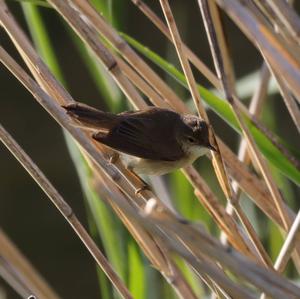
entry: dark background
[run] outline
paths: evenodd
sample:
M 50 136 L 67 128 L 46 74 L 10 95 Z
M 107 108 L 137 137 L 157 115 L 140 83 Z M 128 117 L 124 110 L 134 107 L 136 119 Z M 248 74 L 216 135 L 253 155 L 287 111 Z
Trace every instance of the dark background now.
M 94 261 L 66 222 L 44 194 L 4 146 L 0 143 L 0 226 L 60 295 L 64 298 L 100 298 Z M 72 207 L 82 222 L 86 225 L 86 217 L 82 194 L 76 174 L 65 145 L 61 129 L 14 77 L 1 65 L 0 70 L 0 122 L 14 137 L 43 171 Z M 90 79 L 65 29 L 64 23 L 52 9 L 43 8 L 42 12 L 46 19 L 50 36 L 54 42 L 72 97 L 105 109 L 103 102 Z M 167 41 L 130 1 L 123 0 L 126 4 L 122 13 L 118 12 L 122 17 L 121 22 L 122 30 L 152 49 L 165 56 L 167 52 L 169 57 L 177 57 Z M 179 1 L 172 1 L 175 17 L 179 21 L 185 41 L 207 64 L 211 65 L 211 60 L 198 6 L 196 1 Z M 238 30 L 226 19 L 237 78 L 259 69 L 262 61 L 257 52 Z M 280 98 L 275 96 L 269 98 L 268 106 L 275 114 L 275 125 L 272 129 L 298 147 L 300 142 L 292 138 L 295 134 L 295 129 Z M 216 130 L 233 149 L 236 145 L 237 137 L 217 117 L 213 117 Z M 18 57 L 4 31 L 0 31 L 0 42 L 14 57 Z M 10 2 L 10 6 L 18 20 L 27 31 L 19 4 Z M 10 299 L 20 297 L 0 278 L 0 288 L 4 289 Z M 207 83 L 200 75 L 197 80 L 208 87 Z M 154 9 L 161 15 L 157 2 Z M 148 1 L 149 5 L 153 6 L 153 1 Z M 174 59 L 173 64 L 179 63 Z

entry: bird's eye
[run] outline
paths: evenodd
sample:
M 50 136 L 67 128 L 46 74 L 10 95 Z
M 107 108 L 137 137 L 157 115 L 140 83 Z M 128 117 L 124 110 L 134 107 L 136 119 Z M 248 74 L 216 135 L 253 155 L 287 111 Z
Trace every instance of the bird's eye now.
M 190 143 L 196 143 L 196 139 L 194 137 L 188 136 L 187 139 Z
M 202 130 L 206 128 L 207 128 L 207 123 L 206 125 L 205 121 L 200 121 L 199 126 L 200 129 Z

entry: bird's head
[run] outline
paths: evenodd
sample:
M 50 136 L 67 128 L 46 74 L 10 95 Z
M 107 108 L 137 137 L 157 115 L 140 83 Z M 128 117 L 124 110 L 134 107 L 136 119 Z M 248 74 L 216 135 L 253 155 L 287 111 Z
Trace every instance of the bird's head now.
M 205 121 L 194 115 L 184 115 L 181 117 L 182 121 L 181 125 L 177 128 L 177 139 L 181 144 L 183 149 L 189 151 L 198 152 L 199 156 L 205 154 L 209 150 L 217 151 L 211 144 L 209 138 L 209 129 L 207 124 Z

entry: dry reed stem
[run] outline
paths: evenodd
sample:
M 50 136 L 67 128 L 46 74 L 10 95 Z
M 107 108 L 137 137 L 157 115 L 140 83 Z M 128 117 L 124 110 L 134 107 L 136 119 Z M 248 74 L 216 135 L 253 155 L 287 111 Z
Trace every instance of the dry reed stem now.
M 242 252 L 246 255 L 252 258 L 256 258 L 255 252 L 254 252 L 247 239 L 245 239 L 237 224 L 231 216 L 227 214 L 223 206 L 221 205 L 207 186 L 201 177 L 196 177 L 196 178 L 192 176 L 194 173 L 197 174 L 197 172 L 189 167 L 186 167 L 184 171 L 186 171 L 186 175 L 192 185 L 195 189 L 195 194 L 202 204 L 213 218 L 219 227 L 223 230 L 231 244 L 238 248 Z
M 258 165 L 261 172 L 266 182 L 270 192 L 274 200 L 275 205 L 278 210 L 286 230 L 288 230 L 291 225 L 289 216 L 284 207 L 282 198 L 280 192 L 279 192 L 265 161 L 261 156 L 257 148 L 254 140 L 248 129 L 245 124 L 240 111 L 236 105 L 236 96 L 230 84 L 230 82 L 226 81 L 226 76 L 225 74 L 229 72 L 224 70 L 227 66 L 223 62 L 226 56 L 225 43 L 221 26 L 214 26 L 218 24 L 218 20 L 215 16 L 217 11 L 216 9 L 212 15 L 210 11 L 205 15 L 207 21 L 208 19 L 210 24 L 210 29 L 207 33 L 211 41 L 212 48 L 216 69 L 219 75 L 222 79 L 223 84 L 227 99 L 231 105 L 234 112 L 243 131 L 244 136 L 247 141 L 250 150 L 253 156 L 254 160 Z M 299 260 L 298 258 L 293 260 L 298 267 Z M 211 7 L 217 4 L 210 2 Z
M 280 37 L 262 23 L 261 24 L 260 19 L 249 13 L 238 1 L 230 0 L 216 0 L 218 4 L 222 7 L 233 21 L 238 24 L 239 27 L 244 33 L 258 48 L 267 59 L 268 61 L 273 67 L 276 73 L 285 74 L 285 81 L 290 89 L 296 97 L 299 102 L 300 100 L 300 63 L 295 56 L 289 49 L 285 47 L 285 42 L 280 39 Z
M 227 247 L 223 247 L 219 242 L 210 236 L 200 227 L 196 225 L 189 225 L 178 221 L 173 215 L 169 214 L 166 218 L 164 212 L 159 205 L 155 205 L 155 199 L 151 203 L 147 205 L 144 213 L 136 213 L 128 203 L 119 199 L 117 193 L 113 192 L 109 189 L 103 190 L 107 196 L 119 204 L 129 217 L 136 219 L 141 226 L 143 226 L 155 234 L 161 237 L 165 245 L 184 258 L 195 268 L 201 273 L 203 272 L 203 265 L 205 265 L 204 273 L 207 273 L 230 294 L 232 284 L 227 285 L 227 281 L 224 282 L 225 276 L 220 277 L 223 272 L 218 268 L 207 262 L 203 261 L 203 257 L 207 256 L 213 261 L 217 261 L 223 266 L 231 270 L 240 277 L 255 285 L 261 290 L 265 291 L 275 298 L 298 298 L 299 290 L 298 288 L 274 272 L 261 267 L 242 256 L 236 251 Z M 241 295 L 235 298 L 248 298 Z M 241 288 L 235 288 L 236 293 Z M 245 295 L 246 288 L 242 288 Z M 251 294 L 249 298 L 254 298 Z
M 272 30 L 283 39 L 286 44 L 287 48 L 288 46 L 293 53 L 297 52 L 298 45 L 289 31 L 283 23 L 277 18 L 272 9 L 266 2 L 267 1 L 262 1 L 254 0 L 253 3 L 251 2 L 246 3 L 245 7 L 256 17 L 259 17 L 261 22 L 264 23 L 264 26 L 270 27 L 271 31 Z
M 288 233 L 284 242 L 274 264 L 274 269 L 281 273 L 283 272 L 287 264 L 294 249 L 297 238 L 299 239 L 300 216 L 300 210 L 299 210 L 294 222 L 293 223 Z M 260 298 L 261 299 L 265 299 L 266 295 L 263 293 Z
M 261 79 L 258 86 L 251 99 L 249 107 L 249 112 L 257 118 L 260 114 L 262 109 L 263 103 L 266 97 L 268 85 L 270 77 L 270 73 L 267 67 L 264 63 L 261 69 Z M 238 155 L 238 159 L 246 165 L 250 164 L 250 158 L 247 149 L 247 144 L 246 139 L 242 138 L 239 145 Z M 236 194 L 237 199 L 239 199 L 241 195 L 242 190 L 239 188 L 239 184 L 234 180 L 232 183 L 233 190 Z M 232 205 L 228 202 L 226 206 L 226 211 L 231 215 L 233 215 L 234 210 Z M 225 243 L 224 234 L 221 238 Z
M 266 64 L 264 63 L 261 69 L 261 78 L 259 84 L 250 101 L 249 109 L 249 113 L 253 115 L 258 118 L 261 113 L 264 101 L 266 97 L 267 93 L 268 85 L 270 77 L 270 73 Z M 247 149 L 247 142 L 243 137 L 240 142 L 238 153 L 238 159 L 246 165 L 250 164 L 250 158 Z M 239 185 L 236 181 L 232 181 L 232 186 L 233 190 L 236 194 L 236 198 L 240 198 L 241 192 L 242 191 L 239 187 Z M 233 215 L 234 210 L 232 205 L 228 202 L 226 206 L 226 211 L 231 215 Z M 224 233 L 221 239 L 227 241 L 222 238 L 224 238 Z
M 215 88 L 220 89 L 221 89 L 221 85 L 220 82 L 216 76 L 192 51 L 184 44 L 183 43 L 183 48 L 189 59 L 196 67 L 208 80 Z M 149 6 L 142 1 L 140 0 L 130 0 L 134 3 L 133 4 L 137 6 L 144 14 L 172 43 L 172 38 L 170 32 L 167 27 L 163 22 L 153 11 Z
M 214 298 L 223 299 L 230 299 L 230 296 L 226 293 L 224 289 L 223 289 L 213 281 L 212 281 L 208 275 L 200 275 L 200 273 L 190 265 L 189 265 L 200 278 L 201 276 L 201 279 L 205 280 L 211 291 L 211 297 L 213 296 Z
M 197 87 L 196 82 L 194 77 L 188 60 L 185 52 L 183 46 L 180 35 L 169 4 L 168 0 L 160 0 L 161 5 L 165 18 L 167 22 L 172 39 L 177 52 L 177 54 L 187 81 L 188 86 L 194 102 L 196 108 L 200 117 L 206 121 L 209 125 L 212 136 L 213 144 L 217 147 L 217 152 L 211 151 L 213 158 L 213 165 L 218 179 L 225 195 L 231 201 L 232 195 L 231 188 L 229 182 L 217 141 L 205 110 L 199 93 Z
M 224 290 L 232 288 L 232 292 L 241 296 L 248 294 L 244 289 L 234 284 L 225 276 L 221 270 L 208 261 L 204 262 L 203 257 L 206 261 L 207 257 L 201 256 L 201 261 L 206 264 L 209 270 L 197 267 L 197 263 L 199 263 L 199 257 L 195 257 L 191 254 L 186 246 L 178 243 L 178 239 L 175 237 L 175 244 L 176 249 L 175 252 L 188 260 L 198 261 L 190 264 L 194 270 L 205 283 L 210 283 L 205 279 L 202 278 L 205 277 L 209 274 L 214 283 L 218 285 L 224 285 Z M 156 222 L 148 223 L 148 219 L 143 216 L 145 214 L 137 214 L 125 207 L 124 206 L 125 201 L 122 201 L 123 210 L 127 213 L 128 217 L 135 219 L 139 225 L 143 227 L 151 232 L 156 235 Z M 113 189 L 109 187 L 104 189 L 102 185 L 101 191 L 101 195 L 107 198 L 108 202 L 113 200 L 117 201 L 121 200 L 117 198 L 121 195 Z M 160 210 L 156 216 L 159 220 L 166 219 L 159 214 L 164 213 L 165 212 Z M 175 273 L 168 278 L 174 283 L 177 281 Z M 157 241 L 162 242 L 167 245 L 165 238 L 157 238 L 156 236 Z M 178 253 L 178 246 L 183 247 Z M 244 298 L 248 298 L 247 296 Z
M 289 231 L 279 253 L 274 265 L 274 268 L 280 272 L 283 272 L 287 264 L 291 254 L 295 247 L 295 245 L 298 240 L 299 243 L 299 237 L 300 217 L 300 211 L 298 211 L 298 213 L 292 225 L 291 226 Z
M 298 107 L 292 95 L 287 88 L 283 78 L 280 77 L 280 74 L 276 74 L 276 72 L 273 67 L 269 64 L 269 68 L 277 82 L 279 89 L 280 92 L 283 98 L 285 104 L 291 116 L 291 117 L 295 124 L 298 131 L 299 133 L 300 131 L 300 112 Z M 299 169 L 299 161 L 296 159 L 294 159 L 288 155 L 286 155 L 291 162 Z M 267 2 L 261 2 L 257 5 L 262 8 L 271 8 L 265 3 Z M 259 15 L 259 11 L 256 7 L 252 9 L 256 17 Z M 287 41 L 290 41 L 294 38 L 290 35 L 286 36 L 284 35 Z M 279 31 L 280 30 L 285 26 L 281 24 L 277 24 L 276 29 L 277 27 Z M 260 18 L 260 21 L 266 26 L 269 24 L 262 18 Z M 299 53 L 299 48 L 297 44 L 295 51 Z M 269 136 L 270 139 L 273 143 L 274 145 L 274 138 L 270 138 Z M 269 135 L 267 131 L 266 134 L 268 137 Z M 273 5 L 276 6 L 275 2 Z M 266 58 L 265 58 L 267 63 L 268 62 Z M 282 149 L 283 153 L 284 149 Z M 282 4 L 277 3 L 280 5 Z
M 22 292 L 23 296 L 28 297 L 33 294 L 42 299 L 58 299 L 60 298 L 55 292 L 48 284 L 45 280 L 30 263 L 27 259 L 19 250 L 15 245 L 8 237 L 4 232 L 4 231 L 0 229 L 0 259 L 6 262 L 4 265 L 0 261 L 1 267 L 5 267 L 5 264 L 11 265 L 15 270 L 12 274 L 12 279 L 18 281 L 12 282 L 8 281 L 9 284 L 13 285 L 16 283 L 26 284 L 23 289 L 26 293 Z M 16 278 L 14 274 L 18 275 Z M 0 269 L 0 274 L 2 271 Z M 19 292 L 20 296 L 22 294 Z M 30 291 L 29 293 L 28 288 Z
M 280 75 L 276 74 L 271 64 L 269 67 L 278 83 L 279 89 L 281 93 L 285 103 L 298 130 L 299 131 L 300 118 L 300 114 L 299 109 L 292 96 L 285 85 L 284 80 L 280 79 Z M 291 226 L 289 233 L 290 237 L 288 241 L 286 240 L 284 245 L 279 256 L 278 256 L 275 269 L 279 270 L 281 272 L 283 271 L 288 261 L 293 248 L 292 246 L 296 246 L 297 245 L 295 240 L 299 238 L 299 233 L 297 234 L 297 230 L 293 230 Z M 299 272 L 299 255 L 293 257 L 296 263 L 295 266 Z M 288 9 L 291 10 L 290 6 L 288 6 Z M 293 225 L 297 225 L 294 221 Z M 271 4 L 275 6 L 275 3 Z M 297 39 L 296 42 L 300 42 Z M 298 219 L 296 217 L 295 221 Z M 282 4 L 276 3 L 280 5 Z
M 236 205 L 235 203 L 235 211 L 243 226 L 258 254 L 261 260 L 261 261 L 266 267 L 271 268 L 273 267 L 271 258 L 269 256 L 259 238 L 251 223 L 242 209 L 242 208 L 238 202 Z
M 220 77 L 222 81 L 227 100 L 228 100 L 232 107 L 235 113 L 246 136 L 248 141 L 248 145 L 251 151 L 257 162 L 269 188 L 286 229 L 289 227 L 288 222 L 288 218 L 282 204 L 282 199 L 280 194 L 277 188 L 270 175 L 270 171 L 269 171 L 265 162 L 261 157 L 259 152 L 256 148 L 255 142 L 248 129 L 244 123 L 241 113 L 236 105 L 236 95 L 234 89 L 232 88 L 231 79 L 227 80 L 227 75 L 230 71 L 228 69 L 228 64 L 226 64 L 228 54 L 227 53 L 227 48 L 225 40 L 220 23 L 217 11 L 216 4 L 210 1 L 210 8 L 207 12 L 205 16 L 207 21 L 209 19 L 210 26 L 207 32 L 210 39 L 213 56 L 215 62 L 215 66 Z
M 296 242 L 299 241 L 300 216 L 300 209 L 287 235 L 283 245 L 282 246 L 274 264 L 274 269 L 281 273 L 284 271 L 292 253 L 295 248 Z M 260 298 L 261 299 L 262 299 L 266 298 L 265 294 L 262 294 Z
M 77 234 L 95 260 L 98 265 L 103 271 L 116 289 L 123 298 L 133 298 L 119 277 L 99 249 L 82 225 L 70 207 L 37 166 L 8 133 L 0 124 L 0 138 L 2 142 L 22 165 L 31 176 L 45 193 L 71 226 L 76 234 Z M 2 48 L 0 48 L 1 57 L 3 58 L 4 54 Z
M 196 84 L 191 68 L 184 52 L 180 35 L 169 4 L 168 0 L 160 0 L 161 7 L 168 25 L 168 28 L 172 38 L 173 43 L 177 52 L 177 55 L 181 64 L 182 69 L 186 78 L 189 89 L 197 111 L 200 117 L 204 120 L 209 124 L 209 120 L 204 107 L 202 104 L 202 100 L 196 86 Z
M 286 296 L 285 291 L 290 292 L 291 290 L 290 296 L 297 298 L 299 298 L 298 288 L 293 285 L 294 291 L 288 287 L 284 283 L 280 283 L 282 277 L 276 273 L 268 270 L 248 261 L 235 250 L 229 250 L 225 247 L 222 247 L 218 241 L 210 236 L 200 227 L 185 225 L 179 222 L 168 219 L 161 220 L 159 214 L 159 209 L 158 212 L 155 208 L 150 211 L 148 208 L 147 219 L 154 222 L 165 230 L 158 230 L 157 233 L 163 237 L 167 243 L 170 239 L 173 244 L 179 239 L 194 255 L 200 257 L 203 255 L 209 256 L 213 261 L 217 261 L 224 267 L 230 269 L 242 278 L 243 277 L 249 282 L 255 280 L 255 285 L 261 288 L 266 288 L 265 283 L 270 283 L 277 276 L 278 280 L 273 287 L 277 287 L 281 284 L 282 289 L 278 290 L 281 294 L 277 293 L 274 289 L 271 290 L 272 294 L 268 291 L 274 298 L 286 298 L 281 296 Z M 176 246 L 176 251 L 182 248 L 179 243 Z M 254 277 L 252 277 L 253 271 L 252 267 L 256 268 Z M 264 273 L 269 273 L 269 276 L 264 276 Z M 194 237 L 195 233 L 199 238 Z M 196 262 L 195 260 L 195 265 L 200 265 Z M 242 265 L 245 261 L 247 263 L 242 266 Z M 145 222 L 146 226 L 148 223 L 146 220 Z
M 16 267 L 6 259 L 2 256 L 0 254 L 0 276 L 7 284 L 11 286 L 11 287 L 17 294 L 23 298 L 27 298 L 31 296 L 34 292 L 31 286 L 27 282 L 25 277 L 20 273 L 18 271 L 17 267 Z
M 265 7 L 269 6 L 274 15 L 275 16 L 279 19 L 286 29 L 291 37 L 299 44 L 300 24 L 299 16 L 297 14 L 291 7 L 288 2 L 284 1 L 277 1 L 275 2 L 271 0 L 267 0 L 262 2 L 262 3 Z
M 218 59 L 216 51 L 214 48 L 212 37 L 214 33 L 212 27 L 215 26 L 218 28 L 217 30 L 221 31 L 222 25 L 216 8 L 212 2 L 208 2 L 204 0 L 198 0 L 198 2 L 202 15 L 203 20 L 208 37 L 214 60 Z M 272 267 L 272 263 L 271 260 L 266 252 L 250 222 L 244 213 L 240 206 L 239 201 L 237 196 L 235 196 L 234 200 L 231 201 L 236 213 L 244 227 L 259 255 L 263 263 L 268 267 Z M 225 93 L 229 94 L 229 92 L 234 95 L 235 91 L 234 87 L 235 83 L 234 74 L 232 69 L 231 62 L 228 50 L 225 45 L 225 41 L 223 36 L 221 36 L 222 40 L 221 42 L 223 46 L 223 56 L 224 72 L 221 76 L 219 71 L 217 72 L 222 82 L 225 80 L 229 90 L 225 91 Z
M 153 267 L 157 269 L 173 287 L 180 298 L 187 298 L 196 299 L 196 296 L 178 269 L 176 265 L 169 256 L 169 254 L 163 242 L 152 234 L 144 227 L 140 225 L 139 221 L 127 214 L 126 211 L 107 195 L 107 192 L 103 191 L 108 188 L 109 193 L 123 202 L 128 202 L 128 200 L 125 196 L 111 181 L 107 180 L 105 176 L 101 175 L 101 171 L 95 171 L 95 176 L 96 180 L 95 187 L 98 193 L 102 197 L 110 204 L 116 213 L 126 226 L 129 231 L 135 239 L 146 255 L 153 266 Z M 95 164 L 94 167 L 98 167 Z
M 300 134 L 300 112 L 299 107 L 291 94 L 285 84 L 284 80 L 277 74 L 272 70 L 272 66 L 270 64 L 270 71 L 271 69 L 273 75 L 276 80 L 281 94 L 285 104 L 297 129 Z

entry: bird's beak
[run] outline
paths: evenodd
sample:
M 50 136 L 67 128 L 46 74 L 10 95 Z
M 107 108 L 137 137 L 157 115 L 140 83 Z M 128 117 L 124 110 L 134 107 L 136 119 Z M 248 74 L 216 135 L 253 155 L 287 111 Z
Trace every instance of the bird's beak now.
M 211 150 L 215 152 L 217 152 L 217 149 L 213 146 L 210 144 L 209 143 L 206 147 Z

